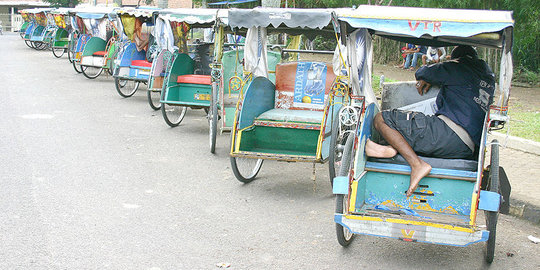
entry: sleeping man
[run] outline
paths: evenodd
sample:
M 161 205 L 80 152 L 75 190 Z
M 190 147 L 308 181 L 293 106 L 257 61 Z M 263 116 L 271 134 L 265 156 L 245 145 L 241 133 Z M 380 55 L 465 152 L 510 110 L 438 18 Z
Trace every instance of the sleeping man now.
M 479 146 L 482 134 L 484 119 L 493 98 L 494 88 L 494 75 L 484 60 L 479 59 L 476 50 L 470 46 L 458 46 L 453 50 L 450 61 L 422 67 L 415 74 L 417 81 L 416 87 L 420 95 L 427 93 L 432 85 L 438 85 L 441 89 L 436 99 L 437 111 L 432 117 L 416 112 L 403 111 L 395 109 L 378 113 L 374 119 L 374 127 L 389 145 L 384 145 L 368 140 L 366 144 L 366 154 L 371 157 L 390 158 L 399 153 L 405 158 L 411 168 L 410 185 L 406 193 L 407 197 L 411 196 L 422 178 L 428 175 L 432 168 L 417 155 L 441 158 L 469 159 L 474 158 L 475 149 Z

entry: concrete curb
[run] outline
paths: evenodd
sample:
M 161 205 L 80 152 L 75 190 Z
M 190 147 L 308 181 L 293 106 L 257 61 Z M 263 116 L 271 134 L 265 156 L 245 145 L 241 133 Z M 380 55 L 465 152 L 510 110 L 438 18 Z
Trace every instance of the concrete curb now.
M 496 139 L 500 142 L 502 146 L 521 151 L 537 155 L 540 155 L 540 143 L 534 141 L 513 136 L 506 136 L 506 134 L 501 133 L 497 132 L 493 132 L 488 136 L 492 139 Z
M 502 133 L 496 132 L 492 132 L 489 136 L 489 140 L 496 139 L 500 142 L 502 146 L 528 153 L 540 156 L 540 143 L 534 141 L 513 136 L 505 136 L 507 135 Z M 537 225 L 540 225 L 540 206 L 534 205 L 528 202 L 518 199 L 510 197 L 510 207 L 509 214 L 516 217 L 527 220 Z
M 537 225 L 540 225 L 540 207 L 531 204 L 527 202 L 524 202 L 518 199 L 510 198 L 510 205 L 509 214 L 513 216 L 527 220 Z

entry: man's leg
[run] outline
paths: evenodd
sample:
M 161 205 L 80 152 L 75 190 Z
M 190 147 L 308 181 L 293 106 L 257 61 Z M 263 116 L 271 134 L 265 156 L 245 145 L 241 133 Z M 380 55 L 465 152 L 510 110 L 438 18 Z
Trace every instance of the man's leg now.
M 404 67 L 402 68 L 407 69 L 408 69 L 410 65 L 412 57 L 413 57 L 413 54 L 411 53 L 409 54 L 407 54 Z
M 418 57 L 423 55 L 423 53 L 417 52 L 415 53 L 414 54 L 412 60 L 411 67 L 413 70 L 416 66 L 418 61 Z
M 378 113 L 375 117 L 374 122 L 374 126 L 377 131 L 381 134 L 386 141 L 404 157 L 409 164 L 411 168 L 410 185 L 407 191 L 407 197 L 411 196 L 414 191 L 417 187 L 419 183 L 422 178 L 428 175 L 431 170 L 431 166 L 418 157 L 412 148 L 404 138 L 398 131 L 391 128 L 385 123 L 381 113 Z

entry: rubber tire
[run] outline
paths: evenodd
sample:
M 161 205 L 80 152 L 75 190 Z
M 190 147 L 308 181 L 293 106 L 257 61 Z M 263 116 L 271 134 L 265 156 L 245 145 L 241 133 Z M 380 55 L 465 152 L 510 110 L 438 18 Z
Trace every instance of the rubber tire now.
M 350 164 L 352 159 L 353 146 L 354 140 L 354 136 L 351 135 L 347 136 L 342 158 L 342 163 L 337 176 L 347 176 L 349 171 Z M 341 225 L 336 222 L 336 234 L 339 244 L 345 247 L 349 246 L 354 239 L 355 235 L 351 233 L 348 238 L 345 232 L 345 230 L 349 231 Z M 335 213 L 345 213 L 344 209 L 345 195 L 337 194 L 336 197 L 336 202 Z M 351 134 L 350 132 L 346 134 Z
M 68 48 L 67 50 L 68 60 L 71 64 L 73 62 L 72 53 L 70 49 Z
M 165 103 L 162 103 L 161 106 L 161 111 L 164 119 L 167 124 L 171 127 L 175 127 L 179 125 L 181 123 L 185 116 L 186 115 L 187 107 L 184 107 L 180 106 L 178 107 L 182 107 L 182 112 L 180 116 L 176 119 L 170 119 L 170 118 L 167 113 L 167 106 L 169 106 Z
M 63 48 L 61 49 L 61 53 L 57 53 L 56 51 L 60 49 L 57 48 L 56 50 L 53 46 L 52 51 L 53 54 L 56 58 L 60 58 L 65 54 L 66 50 L 67 49 Z
M 25 44 L 30 48 L 34 48 L 34 47 L 32 42 L 28 40 L 24 40 Z
M 486 243 L 485 261 L 490 264 L 493 262 L 495 252 L 496 234 L 496 230 L 499 212 L 484 211 L 486 219 L 486 225 L 489 232 L 489 237 Z M 499 145 L 497 140 L 493 140 L 491 146 L 491 160 L 489 174 L 489 185 L 488 190 L 491 192 L 501 193 L 499 191 Z
M 218 118 L 218 108 L 217 87 L 215 87 L 215 83 L 213 83 L 212 86 L 212 90 L 209 111 L 208 115 L 209 125 L 209 139 L 210 151 L 213 155 L 215 153 L 216 141 L 217 134 Z
M 138 82 L 137 81 L 135 87 L 127 92 L 124 93 L 122 90 L 125 86 L 121 86 L 120 81 L 123 80 L 115 76 L 115 86 L 117 91 L 119 95 L 125 98 L 127 98 L 133 96 L 136 92 L 138 88 L 140 83 Z
M 154 101 L 156 94 L 157 93 L 159 93 L 159 97 L 161 96 L 161 92 L 159 92 L 148 89 L 147 92 L 147 97 L 149 104 L 152 109 L 156 111 L 161 109 L 162 104 L 161 106 L 160 98 L 158 98 L 157 103 L 158 105 L 155 104 Z
M 74 69 L 77 73 L 82 73 L 82 68 L 73 58 L 72 63 L 72 65 Z
M 252 174 L 250 175 L 244 175 L 239 171 L 237 162 L 236 157 L 230 157 L 231 169 L 232 167 L 233 173 L 238 180 L 243 183 L 249 183 L 254 180 L 257 175 L 262 167 L 263 161 L 265 160 L 261 159 L 257 159 L 257 162 L 254 167 L 252 171 L 251 169 Z
M 93 74 L 89 74 L 87 73 L 88 67 L 86 67 L 82 69 L 82 72 L 85 77 L 89 79 L 94 79 L 96 78 L 103 72 L 103 68 L 99 68 L 99 71 L 97 73 Z M 89 68 L 96 69 L 95 67 L 91 67 Z

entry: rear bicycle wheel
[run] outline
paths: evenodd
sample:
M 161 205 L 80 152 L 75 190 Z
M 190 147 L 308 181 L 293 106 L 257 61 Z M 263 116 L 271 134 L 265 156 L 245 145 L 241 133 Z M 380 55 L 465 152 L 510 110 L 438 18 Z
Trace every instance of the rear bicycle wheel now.
M 346 138 L 346 141 L 341 161 L 341 165 L 338 172 L 338 176 L 347 176 L 349 171 L 350 166 L 352 159 L 352 153 L 354 141 L 354 137 L 349 132 L 344 134 L 349 134 Z M 340 245 L 347 247 L 354 239 L 354 234 L 350 230 L 338 223 L 336 223 L 336 233 L 337 239 Z M 341 194 L 336 194 L 336 204 L 335 213 L 343 214 L 347 213 L 346 209 L 349 196 Z
M 58 48 L 52 47 L 52 51 L 53 55 L 57 58 L 61 58 L 64 54 L 66 51 L 66 49 L 64 48 Z
M 239 181 L 244 183 L 248 183 L 254 180 L 261 168 L 263 163 L 263 159 L 240 158 L 236 157 L 230 157 L 231 167 L 235 176 Z
M 161 104 L 161 109 L 163 117 L 166 123 L 171 127 L 175 127 L 179 125 L 185 116 L 187 109 L 187 107 L 181 106 L 172 106 L 168 104 L 164 103 Z
M 487 263 L 492 263 L 494 258 L 496 237 L 496 231 L 499 212 L 484 211 L 485 214 L 487 230 L 489 231 L 489 237 L 486 246 L 485 259 Z M 499 188 L 499 145 L 497 140 L 493 140 L 491 146 L 491 162 L 489 171 L 488 186 L 488 191 L 493 192 L 500 193 Z
M 84 70 L 83 68 L 82 71 L 83 75 L 89 79 L 94 79 L 96 78 L 102 73 L 103 69 L 104 68 L 100 68 L 89 66 L 85 66 Z
M 116 89 L 120 96 L 124 97 L 125 98 L 130 97 L 134 95 L 138 88 L 140 83 L 138 81 L 130 80 L 126 80 L 115 77 L 115 85 Z
M 148 101 L 151 108 L 156 111 L 161 109 L 161 103 L 160 101 L 161 91 L 157 90 L 148 89 L 147 94 Z

